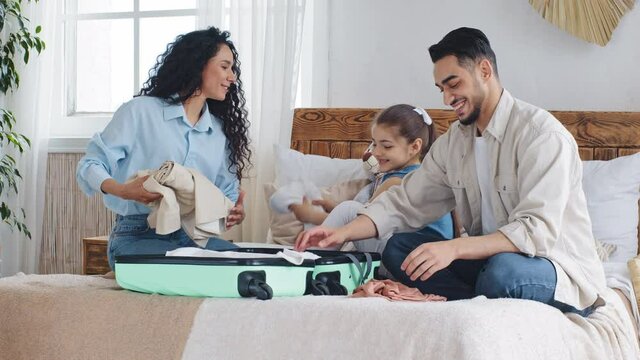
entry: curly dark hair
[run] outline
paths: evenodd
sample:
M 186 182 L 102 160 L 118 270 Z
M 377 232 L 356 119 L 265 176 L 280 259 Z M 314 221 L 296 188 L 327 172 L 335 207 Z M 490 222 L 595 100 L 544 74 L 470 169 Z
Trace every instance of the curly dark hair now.
M 218 52 L 221 46 L 226 44 L 233 54 L 234 62 L 232 69 L 236 76 L 236 81 L 232 83 L 223 101 L 207 99 L 208 108 L 210 113 L 222 120 L 222 130 L 228 141 L 229 157 L 230 164 L 229 171 L 234 172 L 239 180 L 251 164 L 250 159 L 251 153 L 248 134 L 249 123 L 245 106 L 246 101 L 242 87 L 240 64 L 237 51 L 231 40 L 229 32 L 220 30 L 214 27 L 195 31 L 178 36 L 173 43 L 168 44 L 166 51 L 157 58 L 157 62 L 149 72 L 150 77 L 144 84 L 137 96 L 144 95 L 159 97 L 173 104 L 184 102 L 200 89 L 202 82 L 202 72 L 210 58 L 214 57 Z

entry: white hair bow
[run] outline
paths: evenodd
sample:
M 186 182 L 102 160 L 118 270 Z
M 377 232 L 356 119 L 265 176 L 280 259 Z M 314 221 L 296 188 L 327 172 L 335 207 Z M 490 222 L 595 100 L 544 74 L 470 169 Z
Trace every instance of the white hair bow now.
M 412 110 L 414 111 L 422 116 L 423 120 L 426 125 L 430 125 L 432 124 L 432 120 L 425 110 L 421 108 L 417 107 Z

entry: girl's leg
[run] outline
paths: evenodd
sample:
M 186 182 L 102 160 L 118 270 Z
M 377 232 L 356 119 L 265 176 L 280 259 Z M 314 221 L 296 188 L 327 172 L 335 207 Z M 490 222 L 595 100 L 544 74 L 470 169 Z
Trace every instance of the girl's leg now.
M 321 226 L 325 226 L 335 228 L 343 226 L 354 220 L 358 215 L 358 211 L 362 209 L 364 205 L 356 201 L 351 200 L 342 202 L 335 207 L 327 217 Z M 357 251 L 382 253 L 388 239 L 369 238 L 352 242 Z
M 322 226 L 336 228 L 343 226 L 354 220 L 358 215 L 358 211 L 363 208 L 363 204 L 356 201 L 350 200 L 339 203 L 329 214 L 322 224 Z M 353 249 L 348 242 L 347 244 L 343 245 L 341 249 Z M 366 250 L 362 250 L 356 247 L 356 249 L 362 251 L 368 251 Z M 362 240 L 362 241 L 375 240 L 375 239 Z M 333 250 L 339 250 L 337 248 Z
M 363 208 L 363 204 L 352 200 L 348 200 L 340 203 L 329 213 L 327 217 L 322 224 L 322 226 L 330 227 L 335 228 L 343 226 L 352 221 L 357 217 L 357 212 Z

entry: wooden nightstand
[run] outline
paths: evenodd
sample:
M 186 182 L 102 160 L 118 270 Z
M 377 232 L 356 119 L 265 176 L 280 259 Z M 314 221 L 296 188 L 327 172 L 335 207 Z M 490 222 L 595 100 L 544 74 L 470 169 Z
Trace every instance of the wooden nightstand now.
M 107 250 L 108 236 L 100 236 L 96 237 L 83 238 L 82 242 L 82 273 L 85 275 L 101 275 L 110 271 L 107 256 Z

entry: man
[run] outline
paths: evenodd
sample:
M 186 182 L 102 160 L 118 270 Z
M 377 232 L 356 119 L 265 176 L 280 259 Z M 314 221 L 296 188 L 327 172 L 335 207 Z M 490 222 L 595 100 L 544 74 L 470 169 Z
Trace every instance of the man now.
M 574 312 L 585 316 L 604 303 L 599 295 L 605 288 L 604 272 L 597 256 L 585 199 L 581 184 L 582 168 L 575 141 L 569 132 L 548 112 L 514 98 L 500 83 L 495 55 L 486 36 L 478 29 L 460 28 L 449 33 L 438 43 L 429 48 L 434 67 L 435 84 L 443 94 L 444 103 L 452 107 L 459 118 L 434 144 L 419 169 L 406 176 L 401 185 L 390 189 L 366 207 L 354 221 L 338 229 L 316 228 L 300 235 L 295 243 L 298 250 L 313 246 L 326 247 L 364 238 L 417 230 L 454 208 L 469 236 L 436 242 L 424 233 L 400 233 L 391 238 L 383 254 L 383 263 L 397 279 L 426 293 L 440 294 L 454 300 L 483 295 L 492 298 L 508 297 L 534 300 L 553 306 L 565 312 Z

